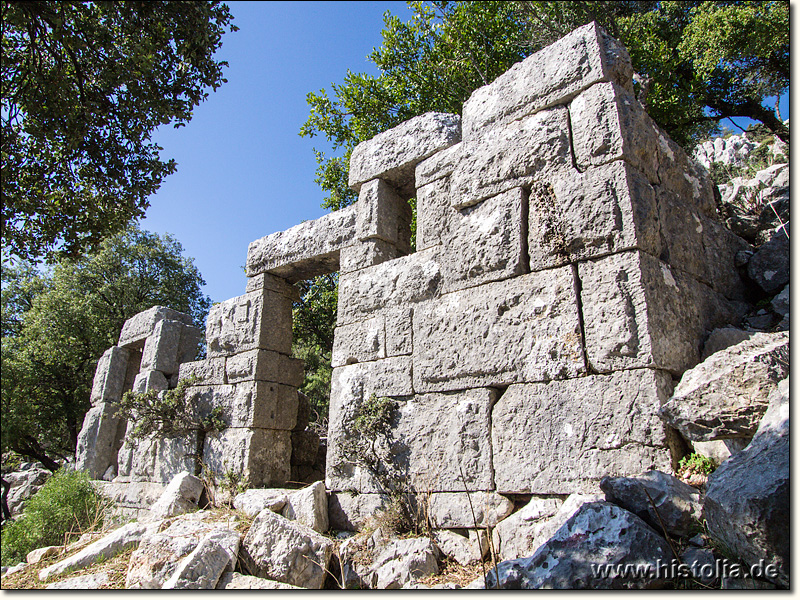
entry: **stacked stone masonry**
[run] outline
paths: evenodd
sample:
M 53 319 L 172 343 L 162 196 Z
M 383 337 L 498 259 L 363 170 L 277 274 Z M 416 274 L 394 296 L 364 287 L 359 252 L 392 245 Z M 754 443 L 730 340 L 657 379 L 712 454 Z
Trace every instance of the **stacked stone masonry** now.
M 204 443 L 203 460 L 216 469 L 240 468 L 255 486 L 280 485 L 291 476 L 292 430 L 297 428 L 297 388 L 303 380 L 302 364 L 291 356 L 291 309 L 297 293 L 292 283 L 328 272 L 339 271 L 338 313 L 334 344 L 326 481 L 335 522 L 353 525 L 383 503 L 384 485 L 348 453 L 358 407 L 373 396 L 391 398 L 396 403 L 384 451 L 409 487 L 428 496 L 444 527 L 473 527 L 473 523 L 452 524 L 467 492 L 480 495 L 480 510 L 505 512 L 506 494 L 559 495 L 594 491 L 601 476 L 623 476 L 670 467 L 669 436 L 656 412 L 670 396 L 675 378 L 699 362 L 701 346 L 709 331 L 741 317 L 743 288 L 733 257 L 748 244 L 725 229 L 717 219 L 709 174 L 657 127 L 633 95 L 631 62 L 626 50 L 593 22 L 522 61 L 468 99 L 460 116 L 436 113 L 422 115 L 355 147 L 350 164 L 350 186 L 360 194 L 355 205 L 250 243 L 247 255 L 247 293 L 215 306 L 209 314 L 206 335 L 208 359 L 181 364 L 179 376 L 199 375 L 204 382 L 192 389 L 200 414 L 223 405 L 231 427 Z M 146 337 L 141 366 L 160 365 L 156 344 Z M 416 249 L 410 247 L 411 198 L 416 198 Z M 164 320 L 158 341 L 176 336 Z

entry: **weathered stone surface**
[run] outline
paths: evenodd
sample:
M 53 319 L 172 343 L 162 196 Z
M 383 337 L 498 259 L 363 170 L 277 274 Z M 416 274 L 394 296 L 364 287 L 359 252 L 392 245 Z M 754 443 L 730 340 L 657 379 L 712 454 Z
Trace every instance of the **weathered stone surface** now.
M 257 349 L 230 356 L 226 360 L 225 368 L 227 383 L 233 384 L 245 381 L 267 381 L 297 387 L 302 385 L 304 377 L 304 361 L 280 353 Z
M 196 385 L 223 385 L 228 383 L 226 376 L 226 359 L 222 357 L 182 363 L 179 368 L 179 380 L 189 379 L 192 375 L 200 379 Z
M 198 441 L 195 432 L 181 437 L 157 438 L 138 440 L 133 444 L 128 441 L 124 442 L 118 454 L 118 474 L 130 481 L 146 481 L 162 483 L 169 483 L 174 476 L 183 471 L 194 472 Z M 125 438 L 130 439 L 130 433 L 135 424 L 128 422 L 128 431 Z
M 570 266 L 519 277 L 449 294 L 415 309 L 413 318 L 414 326 L 414 391 L 419 392 L 443 391 L 476 387 L 506 385 L 521 381 L 538 381 L 577 376 L 585 371 L 574 277 Z
M 516 188 L 487 199 L 476 205 L 452 214 L 445 245 L 440 254 L 444 280 L 443 293 L 520 275 L 526 270 L 527 257 L 523 240 L 523 222 L 526 212 L 527 193 L 522 188 Z
M 751 246 L 715 219 L 701 217 L 701 222 L 705 262 L 708 266 L 709 282 L 713 289 L 727 298 L 734 300 L 741 300 L 747 297 L 747 289 L 736 267 L 736 257 L 739 252 L 751 250 Z M 671 264 L 681 267 L 679 263 L 671 260 Z
M 593 589 L 662 588 L 669 580 L 655 569 L 658 564 L 668 564 L 673 555 L 667 542 L 638 517 L 613 504 L 602 502 L 584 504 L 533 556 L 499 563 L 497 577 L 492 569 L 487 575 L 487 589 L 498 587 L 502 589 Z M 618 566 L 635 565 L 649 566 L 653 571 L 650 577 L 637 576 L 629 571 L 605 576 L 595 573 L 592 567 L 598 565 Z
M 203 482 L 198 478 L 185 471 L 176 475 L 167 486 L 161 496 L 151 509 L 148 521 L 155 521 L 162 520 L 195 510 L 203 489 Z
M 450 190 L 451 178 L 447 176 L 417 188 L 417 205 L 416 246 L 417 251 L 423 250 L 446 243 L 450 237 L 451 221 L 456 218 L 457 210 L 452 205 L 450 197 Z
M 274 512 L 280 513 L 286 504 L 288 495 L 292 492 L 290 490 L 270 488 L 271 489 L 249 489 L 235 496 L 233 503 L 234 507 L 248 515 L 254 517 L 267 507 Z
M 348 273 L 383 263 L 408 254 L 408 252 L 403 252 L 395 245 L 380 239 L 372 238 L 341 248 L 339 270 L 341 274 Z
M 502 493 L 564 494 L 596 491 L 598 481 L 605 475 L 631 475 L 640 473 L 642 468 L 669 469 L 670 460 L 663 426 L 656 412 L 669 395 L 672 383 L 669 374 L 649 369 L 643 369 L 537 384 L 511 385 L 494 407 L 492 413 L 492 443 L 496 490 Z
M 264 381 L 244 381 L 235 385 L 191 387 L 187 389 L 187 402 L 193 409 L 200 420 L 208 416 L 215 407 L 223 407 L 223 419 L 228 426 L 234 428 L 251 427 L 281 430 L 291 430 L 296 426 L 298 403 L 297 388 L 290 386 Z
M 267 273 L 263 273 L 247 278 L 246 293 L 255 292 L 264 290 L 283 295 L 295 302 L 300 301 L 300 295 L 299 290 L 296 286 L 292 285 L 283 278 Z
M 741 314 L 743 307 L 730 302 L 707 286 L 656 258 L 639 251 L 630 251 L 578 264 L 588 362 L 592 368 L 601 373 L 622 369 L 649 367 L 680 373 L 698 363 L 700 341 L 708 330 L 733 321 Z
M 355 493 L 346 492 L 330 492 L 328 504 L 329 525 L 332 530 L 357 531 L 371 517 L 387 507 L 389 503 L 389 497 L 384 494 Z
M 482 134 L 487 128 L 512 121 L 546 107 L 567 102 L 579 92 L 600 81 L 614 81 L 630 89 L 633 71 L 627 51 L 594 22 L 577 29 L 553 44 L 535 53 L 522 62 L 518 63 L 490 84 L 476 90 L 463 105 L 463 136 L 465 140 L 471 140 Z
M 716 440 L 705 442 L 695 441 L 691 442 L 692 447 L 695 452 L 710 459 L 714 464 L 718 466 L 732 456 L 744 449 L 749 443 L 752 438 L 733 438 L 722 440 Z
M 118 402 L 121 398 L 123 393 L 130 354 L 128 350 L 114 346 L 104 352 L 98 361 L 94 377 L 90 399 L 94 406 L 102 402 Z
M 177 372 L 179 363 L 178 354 L 183 324 L 177 321 L 165 319 L 155 324 L 153 332 L 145 341 L 140 369 L 145 370 L 157 370 L 168 376 Z
M 352 206 L 328 214 L 315 220 L 302 223 L 287 230 L 266 236 L 250 243 L 247 254 L 246 271 L 248 277 L 253 277 L 266 272 L 292 283 L 320 275 L 337 271 L 339 266 L 339 253 L 342 248 L 351 244 L 355 235 L 356 207 Z
M 379 134 L 370 140 L 359 144 L 352 152 L 350 162 L 348 186 L 359 191 L 363 183 L 380 177 L 404 194 L 413 194 L 414 184 L 414 169 L 419 162 L 439 151 L 459 142 L 461 138 L 461 119 L 458 115 L 430 112 L 409 120 L 394 128 Z
M 287 501 L 282 513 L 287 519 L 293 520 L 319 533 L 324 533 L 329 529 L 328 506 L 328 501 L 324 482 L 318 481 L 303 489 L 292 493 L 287 496 Z
M 327 567 L 333 551 L 334 543 L 311 529 L 265 509 L 256 517 L 241 545 L 240 556 L 247 571 L 257 576 L 312 589 L 322 589 Z
M 789 288 L 789 284 L 787 284 L 780 293 L 773 298 L 770 303 L 773 311 L 777 314 L 783 317 L 788 317 L 790 310 Z
M 292 302 L 288 297 L 264 290 L 257 292 L 251 292 L 215 305 L 210 309 L 207 321 L 206 333 L 208 357 L 228 356 L 255 349 L 264 349 L 290 355 L 292 341 L 291 318 Z
M 280 590 L 291 590 L 304 589 L 292 585 L 267 579 L 245 575 L 234 572 L 229 573 L 225 573 L 221 576 L 216 589 L 225 590 L 261 589 Z
M 337 367 L 358 362 L 366 362 L 386 358 L 385 320 L 382 314 L 363 321 L 337 327 L 335 331 L 331 362 L 331 367 Z
M 132 392 L 139 394 L 152 390 L 159 392 L 169 389 L 169 383 L 166 376 L 161 371 L 151 370 L 138 373 L 134 380 Z
M 26 555 L 26 562 L 29 564 L 35 564 L 46 558 L 57 555 L 64 548 L 61 546 L 48 546 L 46 547 L 38 548 L 31 551 Z
M 291 431 L 250 428 L 235 428 L 229 427 L 217 435 L 207 435 L 203 451 L 203 462 L 216 473 L 225 473 L 229 468 L 241 469 L 241 475 L 248 478 L 251 486 L 280 486 L 290 479 L 291 473 L 290 459 L 291 455 Z
M 106 402 L 102 402 L 89 409 L 84 418 L 84 422 L 78 437 L 76 449 L 76 469 L 84 471 L 93 479 L 101 479 L 108 468 L 117 463 L 117 454 L 122 442 L 118 432 L 120 420 L 117 415 L 118 405 Z
M 320 437 L 315 431 L 305 430 L 299 431 L 295 429 L 292 433 L 292 465 L 309 465 L 313 466 L 316 462 L 317 457 L 320 444 Z
M 117 507 L 148 510 L 158 501 L 166 488 L 166 484 L 158 483 L 142 481 L 138 482 L 126 482 L 117 480 L 110 482 L 96 482 L 103 494 L 112 499 Z
M 76 590 L 99 589 L 110 584 L 110 578 L 108 573 L 102 572 L 92 574 L 77 576 L 47 585 L 45 589 L 52 590 L 58 590 L 71 589 Z
M 460 156 L 455 165 L 450 184 L 450 200 L 453 207 L 461 209 L 475 204 L 486 198 L 493 196 L 512 188 L 527 185 L 535 177 L 546 170 L 560 172 L 570 170 L 572 160 L 569 135 L 569 116 L 566 107 L 555 107 L 507 124 L 502 127 L 484 132 L 478 140 L 460 144 Z
M 446 530 L 436 530 L 432 533 L 434 542 L 441 553 L 460 564 L 464 566 L 477 562 L 484 556 L 485 550 L 488 546 L 485 542 L 485 533 L 483 539 L 479 540 L 476 535 L 474 540 L 469 537 L 453 531 L 444 529 Z
M 715 353 L 740 343 L 753 337 L 756 332 L 746 331 L 733 327 L 724 327 L 713 330 L 710 334 L 703 347 L 703 351 L 701 355 L 701 361 L 704 361 Z
M 773 565 L 779 572 L 768 577 L 783 586 L 789 586 L 790 520 L 790 481 L 789 382 L 787 377 L 771 395 L 769 406 L 750 445 L 720 466 L 709 478 L 703 509 L 711 538 L 723 544 L 749 565 L 757 565 L 762 558 L 767 565 Z
M 118 346 L 129 349 L 132 348 L 141 350 L 147 337 L 152 334 L 155 326 L 158 322 L 164 319 L 178 321 L 190 326 L 192 325 L 192 320 L 191 316 L 162 306 L 155 306 L 134 316 L 126 321 L 120 334 Z
M 435 547 L 429 538 L 411 538 L 390 542 L 381 552 L 370 567 L 369 587 L 373 589 L 399 589 L 407 582 L 440 572 L 436 558 L 437 552 Z
M 789 281 L 790 253 L 789 222 L 776 229 L 769 241 L 761 246 L 750 260 L 747 267 L 748 275 L 767 293 L 778 293 Z
M 671 426 L 679 430 L 688 440 L 697 441 L 753 436 L 767 407 L 769 395 L 789 372 L 789 332 L 781 332 L 773 334 L 760 333 L 747 340 L 712 355 L 701 364 L 685 373 L 670 399 L 660 410 L 661 417 Z
M 428 498 L 428 513 L 432 528 L 453 529 L 493 527 L 513 512 L 513 502 L 504 496 L 493 492 L 462 492 L 460 493 L 432 493 Z
M 461 157 L 461 149 L 463 142 L 460 142 L 448 148 L 438 152 L 429 158 L 419 163 L 416 168 L 415 173 L 417 192 L 423 187 L 433 182 L 450 176 L 453 172 L 457 163 Z
M 398 194 L 394 188 L 381 179 L 374 179 L 365 183 L 361 187 L 356 205 L 356 227 L 358 240 L 379 239 L 394 245 L 404 253 L 408 253 L 410 246 L 412 213 L 410 204 Z
M 365 320 L 372 317 L 376 311 L 385 307 L 405 306 L 434 297 L 438 292 L 441 282 L 441 273 L 436 249 L 429 249 L 351 273 L 340 275 L 337 311 L 337 326 Z
M 563 265 L 578 260 L 636 248 L 656 256 L 660 255 L 659 215 L 654 191 L 647 179 L 624 161 L 614 161 L 608 164 L 589 168 L 584 173 L 573 169 L 568 172 L 544 173 L 530 186 L 527 248 L 530 254 L 530 269 L 536 271 Z M 678 222 L 685 224 L 685 217 Z
M 36 463 L 35 467 L 6 474 L 2 477 L 9 483 L 10 487 L 8 492 L 7 501 L 11 515 L 15 515 L 23 512 L 24 507 L 28 499 L 36 493 L 52 475 L 50 471 L 42 467 L 40 463 Z
M 240 539 L 240 534 L 230 529 L 219 528 L 214 530 L 205 536 L 191 553 L 183 559 L 169 579 L 162 585 L 162 589 L 216 589 L 220 577 L 224 571 L 233 571 L 236 565 Z
M 635 477 L 605 477 L 600 482 L 600 488 L 605 494 L 605 499 L 637 515 L 657 531 L 665 527 L 669 535 L 685 538 L 702 519 L 702 505 L 699 492 L 679 479 L 659 471 L 652 470 Z

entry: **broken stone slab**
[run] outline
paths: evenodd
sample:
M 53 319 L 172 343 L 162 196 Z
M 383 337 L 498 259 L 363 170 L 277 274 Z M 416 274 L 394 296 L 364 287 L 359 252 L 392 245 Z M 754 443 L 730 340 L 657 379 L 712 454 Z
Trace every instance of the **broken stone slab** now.
M 433 531 L 433 539 L 436 546 L 441 553 L 463 566 L 467 566 L 481 560 L 488 548 L 484 532 L 477 530 L 469 530 L 471 535 L 466 536 L 451 530 L 443 529 Z
M 148 521 L 161 521 L 197 509 L 200 496 L 203 490 L 203 481 L 188 472 L 184 471 L 175 476 L 165 489 L 163 493 L 151 509 Z
M 751 440 L 751 438 L 730 438 L 732 439 L 716 440 L 705 442 L 695 441 L 691 442 L 694 452 L 709 458 L 717 467 L 725 461 L 745 448 Z
M 226 358 L 222 357 L 182 363 L 179 367 L 179 380 L 189 379 L 194 377 L 199 381 L 194 385 L 223 385 L 228 383 L 226 376 Z
M 413 318 L 414 390 L 419 393 L 507 385 L 522 381 L 540 381 L 578 376 L 585 371 L 575 280 L 571 267 L 562 267 L 451 293 L 415 308 Z
M 99 572 L 92 574 L 77 576 L 47 585 L 44 589 L 53 590 L 78 590 L 99 589 L 110 584 L 110 578 L 108 573 L 104 572 Z
M 434 297 L 438 294 L 442 277 L 436 249 L 428 249 L 384 263 L 345 274 L 340 274 L 337 313 L 337 326 L 366 320 L 385 307 L 405 307 Z
M 368 581 L 370 589 L 399 589 L 406 583 L 439 572 L 436 548 L 430 538 L 413 538 L 393 541 L 385 546 L 371 566 Z
M 268 589 L 273 590 L 293 590 L 304 589 L 297 586 L 262 578 L 245 575 L 235 572 L 229 572 L 223 574 L 220 578 L 216 588 L 220 590 Z
M 263 273 L 274 275 L 292 283 L 339 270 L 339 254 L 341 249 L 353 242 L 356 231 L 356 205 L 329 213 L 313 221 L 307 221 L 283 231 L 266 236 L 250 243 L 247 251 L 246 272 L 247 276 L 252 278 Z
M 351 155 L 349 169 L 349 186 L 358 192 L 365 182 L 379 178 L 390 184 L 404 196 L 412 196 L 414 189 L 414 171 L 417 164 L 428 157 L 461 141 L 461 116 L 444 113 L 429 112 L 415 117 L 356 146 Z
M 751 443 L 743 450 L 722 464 L 709 478 L 703 509 L 710 537 L 728 548 L 733 555 L 743 560 L 746 565 L 758 565 L 762 560 L 773 573 L 765 573 L 767 578 L 783 586 L 789 586 L 790 529 L 787 525 L 790 521 L 790 482 L 789 381 L 788 376 L 770 395 L 768 408 Z
M 502 493 L 561 494 L 593 492 L 604 475 L 621 476 L 639 474 L 643 468 L 670 469 L 670 458 L 664 428 L 656 412 L 669 396 L 672 386 L 670 374 L 650 369 L 640 369 L 545 383 L 511 385 L 492 409 L 492 445 L 496 489 Z
M 630 477 L 605 477 L 600 482 L 600 488 L 605 494 L 605 499 L 637 515 L 657 531 L 661 531 L 664 527 L 668 535 L 679 537 L 687 537 L 700 523 L 702 516 L 702 504 L 699 492 L 679 479 L 660 471 L 652 470 L 641 475 Z
M 789 372 L 789 332 L 757 333 L 749 339 L 711 355 L 707 360 L 685 373 L 670 399 L 660 410 L 661 417 L 671 426 L 677 429 L 689 440 L 700 441 L 753 436 L 767 407 L 769 395 Z
M 162 495 L 166 488 L 166 484 L 142 481 L 140 482 L 125 482 L 116 480 L 111 482 L 95 482 L 102 493 L 113 501 L 115 505 L 123 508 L 142 509 L 148 511 L 158 500 Z
M 168 320 L 179 321 L 188 326 L 192 326 L 193 322 L 191 316 L 162 306 L 155 306 L 142 312 L 127 320 L 123 326 L 120 336 L 118 344 L 121 348 L 142 350 L 146 339 L 153 333 L 155 325 L 162 320 Z
M 203 451 L 203 462 L 216 473 L 224 475 L 229 469 L 240 470 L 239 474 L 248 480 L 252 487 L 282 486 L 291 478 L 291 431 L 253 428 L 234 428 L 230 427 L 215 435 L 211 434 L 207 435 Z
M 400 250 L 396 245 L 377 238 L 370 238 L 342 248 L 340 254 L 339 270 L 341 274 L 348 273 L 376 265 L 407 255 L 409 253 Z
M 206 335 L 208 357 L 230 356 L 251 350 L 262 349 L 290 355 L 292 343 L 292 302 L 288 297 L 265 290 L 251 292 L 212 306 L 207 319 Z
M 153 390 L 157 392 L 166 391 L 169 387 L 169 383 L 166 376 L 160 371 L 152 370 L 148 370 L 138 373 L 134 380 L 132 391 L 137 394 L 141 394 Z
M 84 422 L 78 437 L 76 448 L 76 469 L 86 472 L 91 479 L 101 479 L 108 468 L 117 462 L 117 453 L 122 443 L 119 434 L 120 419 L 117 415 L 119 408 L 116 403 L 102 402 L 89 409 L 84 418 Z
M 230 356 L 226 359 L 225 368 L 227 383 L 232 384 L 247 381 L 266 381 L 300 388 L 304 379 L 304 362 L 300 359 L 272 351 L 256 349 Z
M 748 275 L 767 293 L 774 294 L 780 291 L 789 281 L 790 251 L 789 222 L 777 228 L 772 235 L 771 239 L 760 247 L 749 261 L 747 268 Z
M 166 582 L 162 585 L 162 589 L 216 589 L 222 572 L 235 570 L 240 540 L 240 534 L 234 530 L 221 528 L 214 530 L 203 538 L 194 550 L 182 560 L 175 571 Z
M 374 179 L 364 183 L 361 187 L 356 205 L 356 227 L 358 240 L 379 239 L 394 245 L 406 255 L 410 250 L 412 212 L 410 204 L 396 192 L 394 188 L 381 179 Z
M 463 107 L 463 139 L 472 140 L 483 134 L 487 129 L 510 122 L 547 107 L 567 102 L 583 90 L 600 81 L 613 81 L 632 91 L 633 70 L 627 50 L 609 35 L 596 23 L 592 22 L 573 31 L 559 40 L 518 63 L 491 83 L 474 91 Z
M 249 516 L 254 517 L 267 507 L 274 512 L 280 513 L 286 504 L 290 490 L 269 488 L 271 489 L 249 489 L 235 496 L 233 503 L 234 508 L 243 512 Z
M 513 502 L 504 496 L 493 492 L 480 492 L 442 493 L 433 493 L 428 496 L 428 514 L 432 527 L 442 529 L 459 529 L 493 527 L 510 515 L 514 507 Z
M 487 589 L 643 589 L 663 588 L 670 580 L 665 574 L 658 571 L 657 566 L 669 563 L 673 556 L 668 543 L 637 516 L 613 504 L 602 502 L 586 503 L 546 542 L 530 557 L 501 562 L 487 574 Z M 628 565 L 635 565 L 651 571 L 646 575 L 638 573 Z M 610 573 L 597 572 L 598 565 L 611 569 Z
M 319 533 L 327 532 L 329 528 L 328 507 L 328 501 L 324 482 L 318 481 L 307 487 L 289 494 L 282 512 L 283 516 L 299 523 Z
M 98 361 L 94 376 L 90 399 L 94 406 L 102 402 L 119 402 L 125 390 L 125 383 L 130 355 L 129 350 L 114 346 L 104 352 Z
M 247 571 L 256 576 L 311 589 L 321 589 L 325 580 L 327 567 L 333 552 L 334 543 L 308 527 L 265 509 L 258 514 L 241 544 L 240 557 Z
M 374 515 L 388 507 L 390 501 L 389 496 L 385 494 L 354 493 L 346 492 L 330 492 L 328 503 L 329 525 L 331 530 L 357 531 Z
M 648 254 L 634 250 L 580 263 L 578 269 L 580 283 L 585 340 L 589 365 L 600 373 L 643 367 L 662 369 L 678 374 L 696 365 L 699 360 L 699 341 L 712 329 L 737 320 L 743 313 L 745 305 L 730 302 L 712 289 L 683 272 Z
M 279 294 L 285 296 L 294 302 L 300 302 L 300 296 L 299 289 L 283 278 L 267 273 L 263 273 L 247 278 L 246 293 L 265 291 Z

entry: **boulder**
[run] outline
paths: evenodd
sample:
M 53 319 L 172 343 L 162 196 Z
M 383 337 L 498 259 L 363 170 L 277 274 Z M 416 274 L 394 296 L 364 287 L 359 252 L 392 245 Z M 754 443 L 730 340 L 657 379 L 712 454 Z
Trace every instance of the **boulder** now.
M 789 332 L 759 333 L 747 340 L 712 355 L 701 364 L 685 372 L 669 401 L 659 410 L 659 414 L 666 423 L 677 429 L 690 441 L 700 441 L 753 436 L 767 407 L 769 395 L 789 372 Z
M 742 330 L 734 327 L 728 326 L 729 327 L 718 328 L 712 331 L 709 335 L 703 347 L 703 351 L 701 355 L 701 361 L 705 361 L 709 357 L 717 352 L 738 344 L 751 338 L 755 335 L 755 332 Z
M 318 481 L 303 489 L 289 494 L 282 513 L 286 518 L 293 520 L 319 533 L 327 532 L 329 528 L 328 507 L 328 500 L 324 482 Z
M 433 540 L 436 546 L 441 553 L 461 565 L 466 566 L 481 560 L 488 549 L 488 544 L 485 533 L 480 530 L 458 530 L 462 532 L 467 531 L 467 536 L 452 530 L 441 529 L 433 531 Z
M 789 585 L 790 522 L 790 484 L 789 379 L 785 378 L 770 395 L 767 410 L 751 443 L 743 450 L 722 464 L 709 478 L 703 509 L 710 537 L 723 545 L 748 565 L 758 565 L 762 560 L 770 571 L 763 573 L 766 577 L 783 586 Z
M 222 573 L 226 571 L 233 571 L 236 565 L 240 539 L 240 533 L 230 529 L 215 529 L 203 538 L 195 549 L 183 559 L 171 577 L 162 585 L 162 589 L 215 589 Z
M 35 467 L 25 471 L 19 471 L 4 475 L 4 479 L 11 485 L 6 499 L 10 513 L 13 515 L 21 513 L 27 500 L 37 492 L 52 475 L 52 472 L 44 468 Z
M 152 507 L 150 512 L 149 521 L 163 520 L 172 517 L 197 509 L 198 502 L 203 489 L 203 482 L 199 478 L 185 471 L 174 477 L 157 501 Z
M 749 262 L 747 269 L 748 274 L 765 292 L 774 294 L 780 291 L 789 281 L 789 261 L 790 255 L 789 222 L 775 229 L 770 240 L 759 248 Z
M 437 550 L 429 538 L 392 539 L 385 537 L 382 530 L 378 529 L 368 538 L 352 538 L 340 547 L 340 557 L 345 587 L 349 589 L 355 587 L 373 589 L 399 589 L 409 582 L 434 573 L 438 573 Z
M 249 516 L 254 517 L 258 515 L 261 511 L 267 508 L 279 514 L 286 504 L 288 494 L 292 493 L 291 490 L 270 488 L 268 489 L 249 489 L 239 494 L 234 498 L 233 503 L 234 508 L 243 512 Z
M 329 493 L 328 509 L 330 526 L 331 530 L 355 531 L 361 528 L 367 520 L 377 513 L 387 508 L 390 502 L 389 496 L 384 494 L 354 493 L 346 492 L 333 492 Z
M 35 564 L 48 557 L 57 555 L 63 548 L 62 546 L 47 546 L 30 551 L 26 556 L 26 562 L 29 564 Z

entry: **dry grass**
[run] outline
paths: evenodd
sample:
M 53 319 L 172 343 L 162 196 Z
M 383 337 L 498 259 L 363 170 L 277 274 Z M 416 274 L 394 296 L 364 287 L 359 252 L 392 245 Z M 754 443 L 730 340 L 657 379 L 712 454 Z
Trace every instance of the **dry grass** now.
M 448 583 L 452 583 L 460 587 L 464 587 L 483 575 L 480 563 L 476 562 L 468 566 L 463 566 L 456 562 L 445 557 L 442 563 L 442 568 L 439 574 L 433 574 L 419 580 L 419 583 L 429 586 Z

